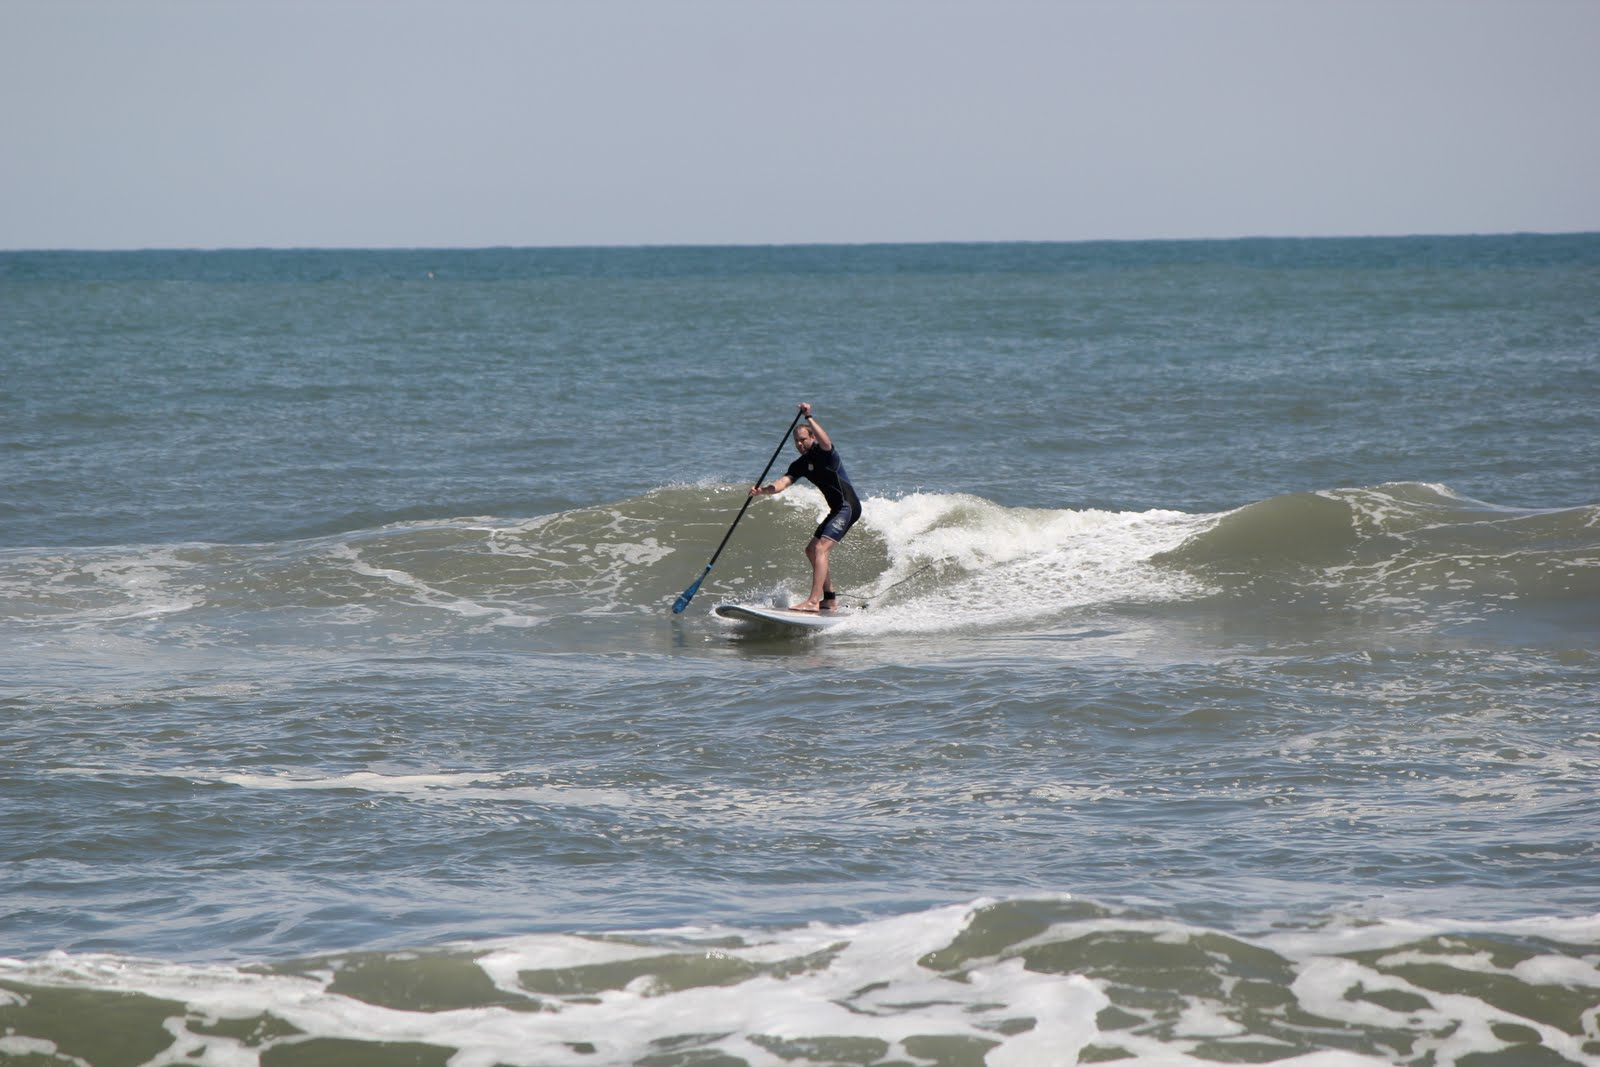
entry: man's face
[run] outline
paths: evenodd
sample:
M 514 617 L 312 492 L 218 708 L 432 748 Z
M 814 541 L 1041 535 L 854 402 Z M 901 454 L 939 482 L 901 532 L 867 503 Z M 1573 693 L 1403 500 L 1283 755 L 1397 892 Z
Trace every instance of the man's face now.
M 803 426 L 795 431 L 794 439 L 797 451 L 803 454 L 815 443 L 816 439 L 814 434 L 809 427 Z

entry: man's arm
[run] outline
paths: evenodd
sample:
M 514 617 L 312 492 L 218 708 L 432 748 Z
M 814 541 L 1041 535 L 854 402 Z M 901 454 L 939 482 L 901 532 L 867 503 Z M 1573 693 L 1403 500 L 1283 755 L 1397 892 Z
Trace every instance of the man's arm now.
M 753 486 L 750 491 L 750 496 L 761 495 L 775 495 L 782 492 L 793 483 L 793 479 L 786 474 L 778 479 L 766 486 Z
M 824 451 L 833 451 L 833 446 L 830 437 L 811 413 L 811 406 L 808 402 L 801 405 L 807 423 L 816 436 L 817 442 Z

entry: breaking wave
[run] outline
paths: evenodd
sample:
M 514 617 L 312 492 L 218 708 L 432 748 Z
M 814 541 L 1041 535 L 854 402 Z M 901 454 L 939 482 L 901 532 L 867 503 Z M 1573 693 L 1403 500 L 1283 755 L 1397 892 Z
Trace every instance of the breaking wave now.
M 1439 485 L 1399 484 L 1282 495 L 1215 515 L 1008 507 L 972 495 L 920 493 L 867 500 L 864 519 L 834 557 L 836 582 L 854 603 L 873 605 L 856 629 L 889 632 L 1032 625 L 1085 612 L 1183 605 L 1252 612 L 1368 612 L 1454 623 L 1542 606 L 1590 622 L 1600 618 L 1600 505 L 1529 511 L 1473 501 Z M 742 500 L 740 487 L 672 486 L 623 501 L 526 519 L 478 518 L 403 523 L 317 539 L 253 545 L 181 544 L 74 549 L 12 549 L 0 554 L 0 616 L 5 627 L 27 632 L 158 627 L 171 637 L 207 643 L 308 627 L 338 636 L 467 633 L 582 627 L 605 619 L 659 620 L 713 552 Z M 801 549 L 822 510 L 821 499 L 798 492 L 751 508 L 700 593 L 702 606 L 733 599 L 784 603 L 809 580 Z

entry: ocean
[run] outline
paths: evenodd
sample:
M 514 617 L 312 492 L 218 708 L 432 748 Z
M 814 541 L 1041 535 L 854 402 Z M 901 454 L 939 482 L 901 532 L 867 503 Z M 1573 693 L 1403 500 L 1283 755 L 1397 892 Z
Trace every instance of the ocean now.
M 1600 234 L 842 247 L 0 253 L 0 1062 L 22 1066 L 748 1067 L 1272 1063 L 1303 1067 L 1600 1065 Z M 824 509 L 809 485 L 739 508 L 802 401 L 813 403 L 864 499 L 864 516 L 832 556 L 849 617 L 823 634 L 790 633 L 722 620 L 718 603 L 795 603 L 810 581 L 802 548 Z M 670 610 L 732 528 L 726 548 L 683 615 Z

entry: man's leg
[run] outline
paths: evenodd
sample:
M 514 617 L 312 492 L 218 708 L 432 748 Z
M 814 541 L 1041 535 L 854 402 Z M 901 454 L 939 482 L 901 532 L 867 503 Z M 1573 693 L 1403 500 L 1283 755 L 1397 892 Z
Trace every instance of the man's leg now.
M 832 586 L 829 580 L 829 557 L 832 549 L 836 542 L 826 537 L 815 537 L 808 544 L 805 551 L 813 569 L 812 586 L 808 600 L 795 606 L 795 610 L 803 610 L 810 611 L 819 610 L 823 592 Z

